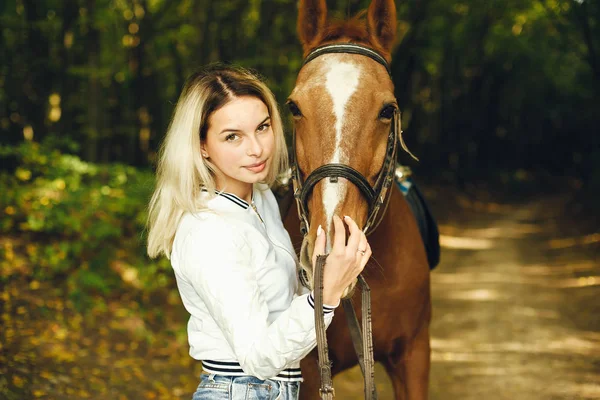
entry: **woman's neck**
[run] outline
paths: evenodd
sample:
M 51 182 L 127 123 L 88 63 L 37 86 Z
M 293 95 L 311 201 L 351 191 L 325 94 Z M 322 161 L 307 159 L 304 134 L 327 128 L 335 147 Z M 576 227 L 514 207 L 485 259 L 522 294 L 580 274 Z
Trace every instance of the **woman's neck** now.
M 249 203 L 253 202 L 252 201 L 253 184 L 249 183 L 237 182 L 236 183 L 230 182 L 223 184 L 217 180 L 216 185 L 216 191 L 222 191 L 233 194 L 244 200 Z

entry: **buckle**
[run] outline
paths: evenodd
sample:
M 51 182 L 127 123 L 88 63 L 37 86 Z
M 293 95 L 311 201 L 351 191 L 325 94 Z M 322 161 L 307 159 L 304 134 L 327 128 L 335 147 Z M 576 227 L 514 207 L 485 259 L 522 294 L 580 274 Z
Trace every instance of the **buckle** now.
M 395 176 L 398 181 L 402 182 L 409 178 L 412 174 L 412 172 L 411 168 L 407 166 L 399 165 L 395 170 Z
M 328 394 L 332 394 L 332 397 L 335 397 L 335 391 L 334 387 L 330 386 L 328 386 L 324 388 L 319 388 L 319 393 L 321 397 L 324 395 Z

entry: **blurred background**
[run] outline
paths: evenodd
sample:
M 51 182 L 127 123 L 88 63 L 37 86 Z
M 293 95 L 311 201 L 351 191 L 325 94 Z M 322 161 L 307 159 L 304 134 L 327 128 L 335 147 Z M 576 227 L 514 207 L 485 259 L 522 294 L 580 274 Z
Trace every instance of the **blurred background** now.
M 0 398 L 189 398 L 196 386 L 200 367 L 187 355 L 186 320 L 168 260 L 150 260 L 145 256 L 144 227 L 156 155 L 185 77 L 200 65 L 218 61 L 233 62 L 259 71 L 283 105 L 303 60 L 295 31 L 297 8 L 296 0 L 4 0 L 0 2 L 0 244 Z M 411 166 L 441 226 L 442 265 L 432 274 L 434 299 L 432 399 L 510 399 L 600 398 L 598 379 L 600 356 L 598 230 L 600 185 L 600 2 L 587 0 L 398 0 L 398 38 L 391 66 L 407 144 L 422 160 L 417 164 L 404 155 L 400 161 Z M 370 1 L 330 0 L 330 16 L 343 18 L 367 7 Z M 362 398 L 354 370 L 345 378 L 336 378 L 344 399 Z M 526 330 L 537 332 L 548 341 L 526 342 Z M 388 382 L 381 378 L 382 398 L 391 398 Z

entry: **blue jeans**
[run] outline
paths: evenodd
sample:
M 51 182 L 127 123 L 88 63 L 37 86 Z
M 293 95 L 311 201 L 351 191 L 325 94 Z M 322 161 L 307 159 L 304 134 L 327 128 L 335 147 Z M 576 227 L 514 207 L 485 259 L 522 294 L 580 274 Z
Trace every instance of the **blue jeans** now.
M 295 400 L 299 399 L 300 382 L 287 382 L 268 379 L 264 380 L 251 376 L 225 376 L 202 373 L 200 383 L 194 395 L 192 400 Z

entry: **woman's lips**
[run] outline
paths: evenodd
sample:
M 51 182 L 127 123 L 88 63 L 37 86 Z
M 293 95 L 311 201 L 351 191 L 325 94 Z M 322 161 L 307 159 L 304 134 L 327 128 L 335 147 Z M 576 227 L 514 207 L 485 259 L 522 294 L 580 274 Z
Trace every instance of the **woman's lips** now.
M 259 173 L 263 171 L 266 166 L 266 160 L 259 163 L 250 165 L 245 167 L 246 168 L 251 171 L 255 173 Z

